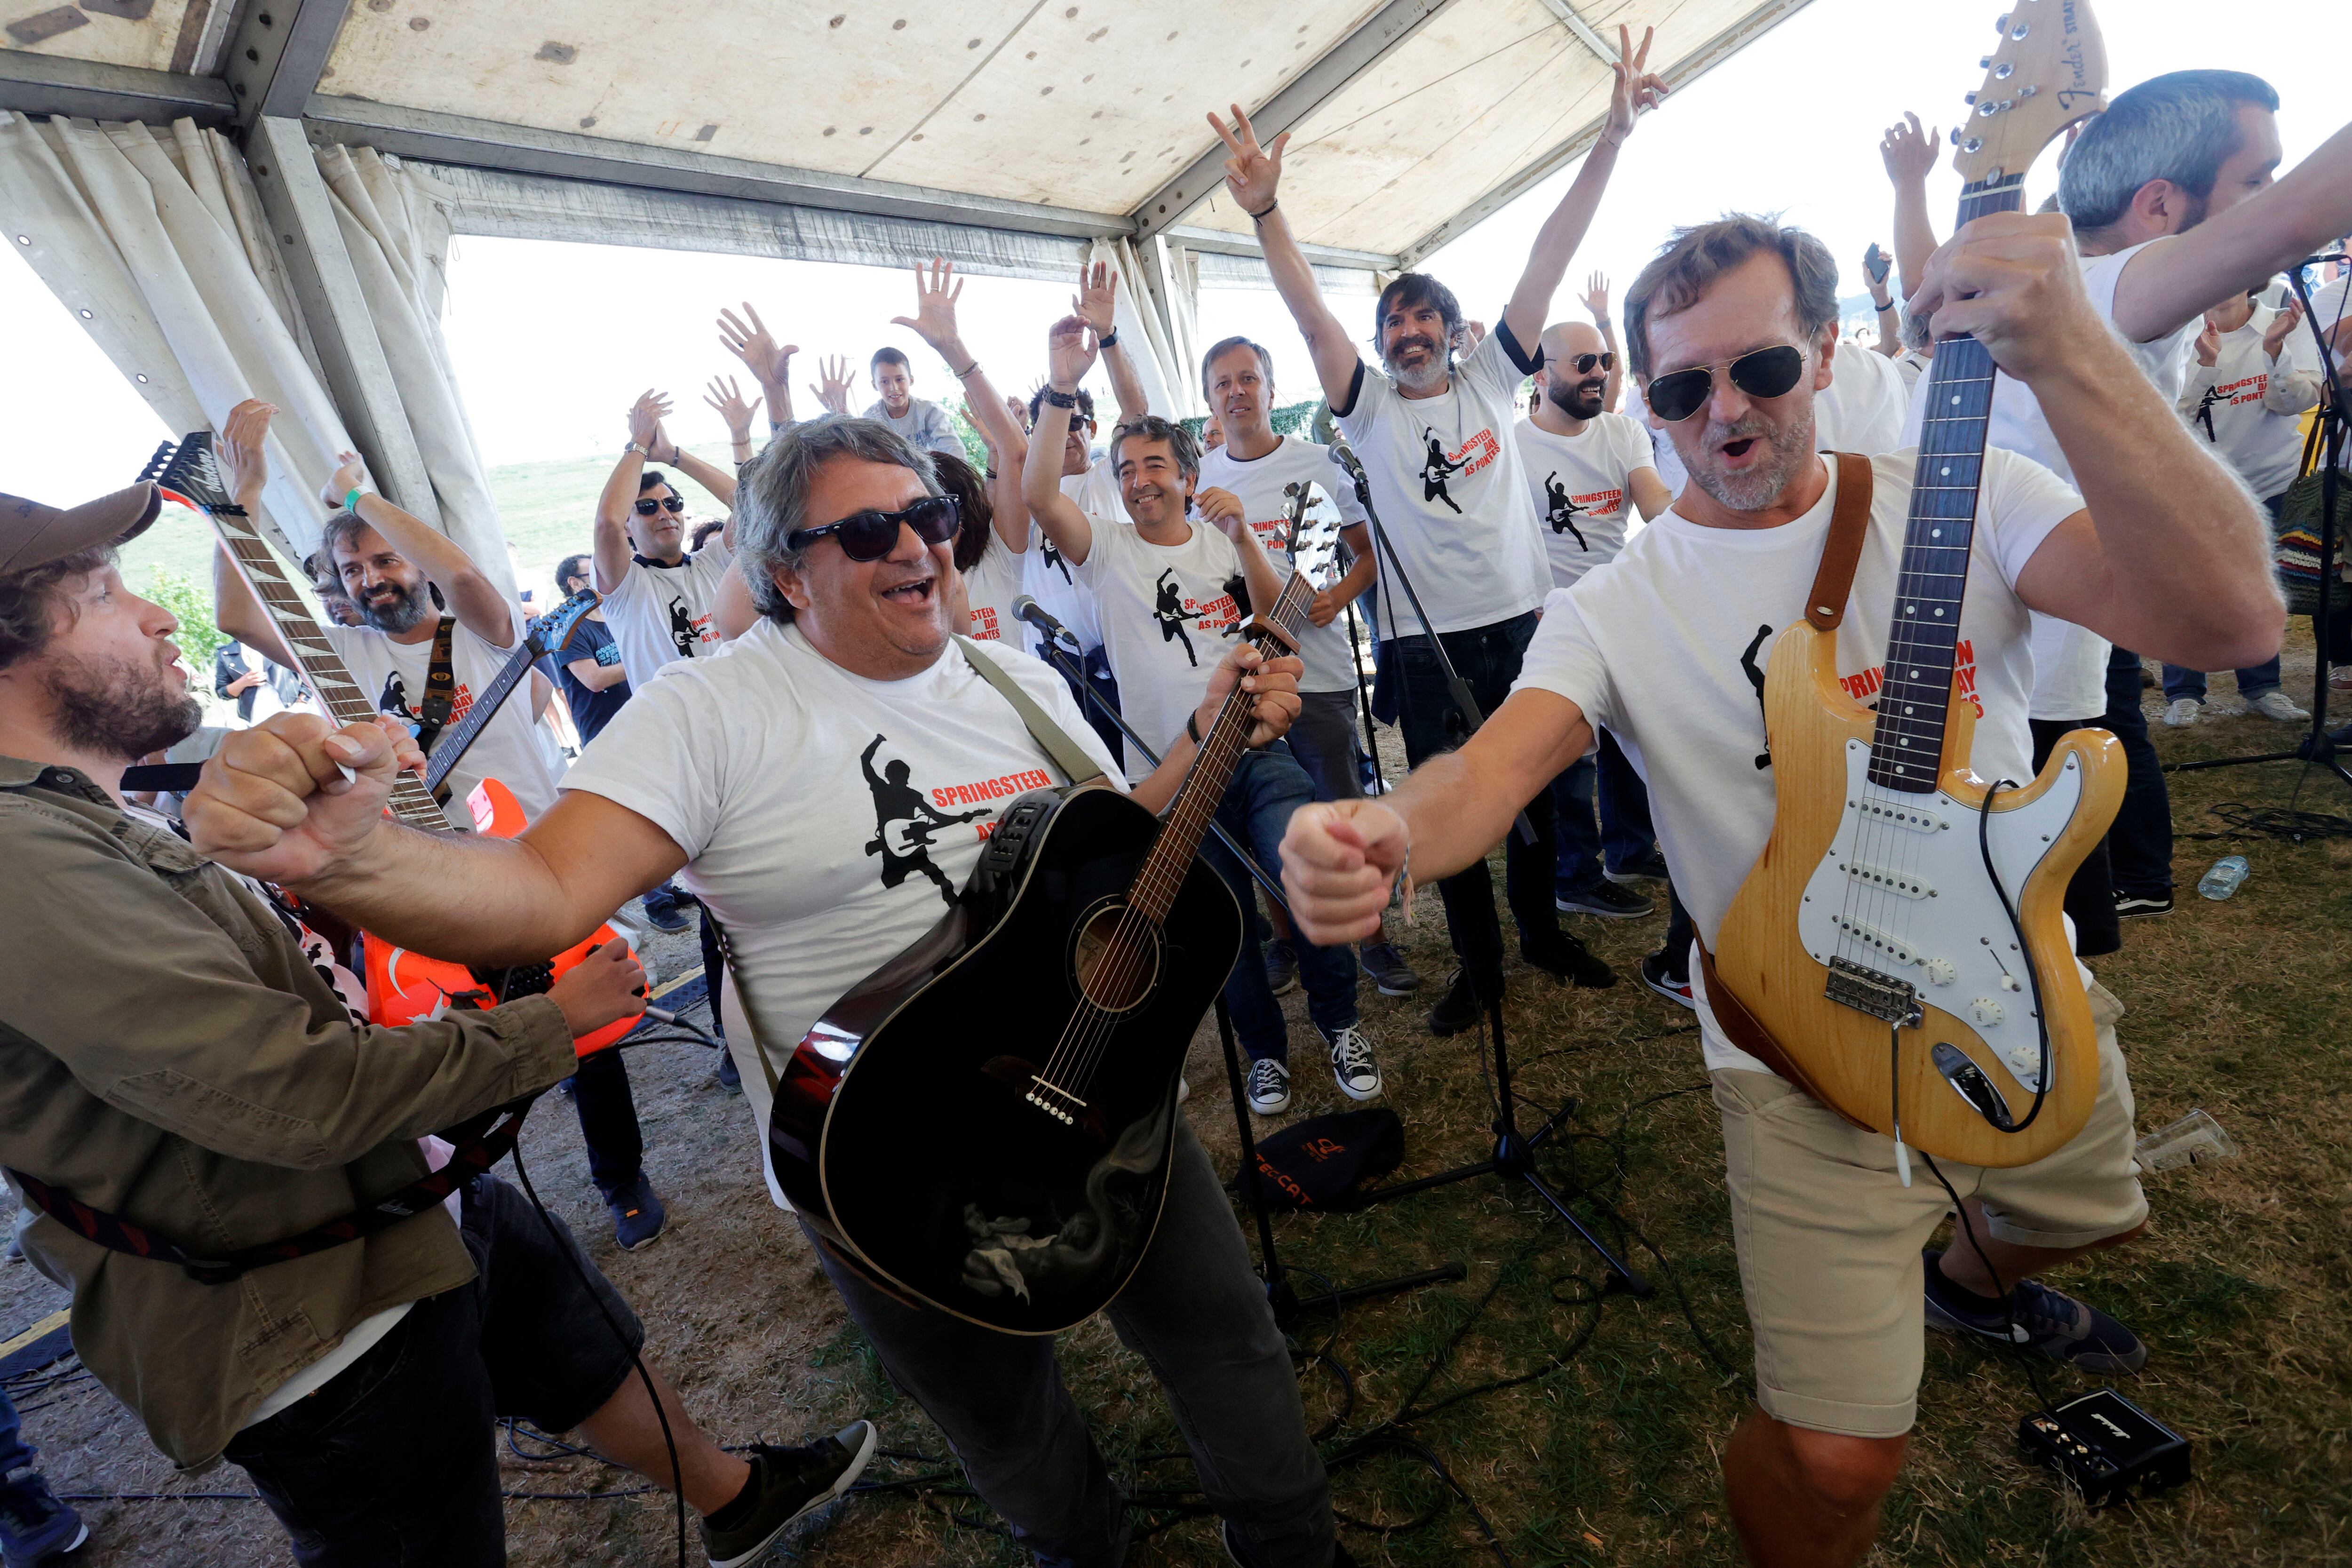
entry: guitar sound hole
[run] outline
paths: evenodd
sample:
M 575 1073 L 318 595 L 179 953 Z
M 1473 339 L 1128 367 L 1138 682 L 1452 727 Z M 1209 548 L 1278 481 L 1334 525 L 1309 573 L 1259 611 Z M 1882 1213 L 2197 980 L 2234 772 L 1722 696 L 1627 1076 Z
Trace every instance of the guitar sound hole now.
M 1105 1012 L 1120 1013 L 1135 1007 L 1150 994 L 1158 975 L 1160 955 L 1157 935 L 1149 922 L 1139 918 L 1122 921 L 1128 911 L 1123 905 L 1108 902 L 1093 912 L 1078 926 L 1072 962 L 1080 991 L 1090 1004 Z

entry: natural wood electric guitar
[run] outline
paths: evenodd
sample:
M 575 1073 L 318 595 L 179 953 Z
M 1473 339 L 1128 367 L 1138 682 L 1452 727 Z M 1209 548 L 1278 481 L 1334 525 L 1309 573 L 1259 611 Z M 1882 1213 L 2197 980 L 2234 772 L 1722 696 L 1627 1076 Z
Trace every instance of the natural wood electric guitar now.
M 1763 699 L 1777 799 L 1772 837 L 1726 914 L 1706 983 L 1725 1030 L 1849 1121 L 1940 1156 L 1982 1166 L 2012 1167 L 2046 1157 L 2082 1129 L 2099 1085 L 2095 1026 L 2060 916 L 2068 879 L 2105 833 L 2125 789 L 2121 747 L 2104 731 L 2068 733 L 2037 776 L 2022 784 L 1979 779 L 1969 767 L 1975 710 L 1956 676 L 1956 652 L 1996 367 L 1980 343 L 1966 336 L 1937 342 L 1885 668 L 1874 712 L 1851 699 L 1838 681 L 1835 633 L 1801 619 L 1780 635 L 1771 650 Z M 2050 139 L 2104 106 L 2105 50 L 2084 0 L 2016 0 L 1959 142 L 1960 223 L 2020 207 L 2026 170 Z

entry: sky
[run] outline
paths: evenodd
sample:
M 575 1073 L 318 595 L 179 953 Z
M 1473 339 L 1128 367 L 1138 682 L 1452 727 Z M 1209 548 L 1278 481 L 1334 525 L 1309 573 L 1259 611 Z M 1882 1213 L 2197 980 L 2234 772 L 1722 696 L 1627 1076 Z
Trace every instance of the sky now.
M 880 269 L 573 244 L 462 238 L 453 247 L 446 333 L 484 458 L 492 464 L 585 456 L 621 446 L 627 405 L 647 386 L 667 389 L 677 409 L 670 433 L 690 443 L 723 439 L 723 425 L 700 398 L 710 375 L 741 370 L 716 340 L 717 310 L 749 299 L 785 341 L 798 342 L 796 411 L 809 414 L 820 355 L 846 355 L 866 401 L 863 366 L 875 347 L 896 342 L 914 357 L 918 395 L 953 396 L 948 368 L 888 318 L 913 310 L 911 277 Z M 1582 317 L 1576 298 L 1596 268 L 1622 289 L 1676 226 L 1736 210 L 1777 213 L 1820 234 L 1847 269 L 1843 293 L 1860 291 L 1859 257 L 1874 238 L 1891 248 L 1891 195 L 1876 150 L 1881 131 L 1909 108 L 1935 131 L 1957 123 L 1992 40 L 1996 0 L 1817 0 L 1645 118 L 1623 152 L 1601 212 L 1555 303 L 1554 318 Z M 0 489 L 66 502 L 127 482 L 165 431 L 14 250 L 0 246 Z M 2099 0 L 2113 89 L 2190 66 L 2242 68 L 2266 77 L 2281 92 L 2280 128 L 2289 167 L 2343 121 L 2343 62 L 2352 51 L 2352 6 L 2328 3 L 2263 8 L 2262 26 L 2215 27 L 2216 8 L 2182 0 Z M 1045 367 L 1044 331 L 1070 304 L 1067 286 L 976 276 L 961 297 L 966 341 L 1002 386 L 1025 394 Z M 1533 235 L 1574 176 L 1574 165 L 1540 184 L 1424 264 L 1456 290 L 1470 316 L 1493 319 L 1516 281 Z M 1283 400 L 1315 395 L 1302 343 L 1270 290 L 1206 290 L 1200 305 L 1204 341 L 1241 331 L 1268 345 Z M 1930 185 L 1930 212 L 1952 211 L 1959 184 L 1947 164 Z M 1335 300 L 1341 320 L 1370 331 L 1370 297 Z M 2053 184 L 2047 156 L 2028 182 L 2029 206 Z

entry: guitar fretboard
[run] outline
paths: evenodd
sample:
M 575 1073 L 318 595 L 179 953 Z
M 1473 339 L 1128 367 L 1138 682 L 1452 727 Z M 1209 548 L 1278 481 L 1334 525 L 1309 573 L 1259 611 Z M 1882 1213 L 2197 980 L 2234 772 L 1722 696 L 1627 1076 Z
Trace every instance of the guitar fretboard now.
M 1927 380 L 1925 412 L 1868 773 L 1873 783 L 1895 791 L 1929 794 L 1938 785 L 1996 367 L 1983 345 L 1966 336 L 1937 342 Z M 1963 193 L 1958 222 L 2021 207 L 2022 175 L 2012 175 L 1994 183 L 1970 184 Z

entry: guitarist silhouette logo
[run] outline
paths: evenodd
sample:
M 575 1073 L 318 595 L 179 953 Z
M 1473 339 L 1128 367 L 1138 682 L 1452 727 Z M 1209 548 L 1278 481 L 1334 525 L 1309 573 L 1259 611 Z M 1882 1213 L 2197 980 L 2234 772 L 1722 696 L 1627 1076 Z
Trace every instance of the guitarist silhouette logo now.
M 378 712 L 391 715 L 414 727 L 417 717 L 408 703 L 404 684 L 399 671 L 395 669 L 388 673 L 377 702 Z
M 919 790 L 908 784 L 911 770 L 906 761 L 893 758 L 877 775 L 873 760 L 887 738 L 877 733 L 861 756 L 861 766 L 873 797 L 877 824 L 876 837 L 864 847 L 866 854 L 881 856 L 881 881 L 885 889 L 896 889 L 916 871 L 931 880 L 950 906 L 956 902 L 956 889 L 947 876 L 931 860 L 928 852 L 931 837 L 940 829 L 966 823 L 989 814 L 986 806 L 951 816 L 938 812 Z
M 1433 429 L 1425 427 L 1424 434 L 1427 454 L 1424 467 L 1421 473 L 1424 487 L 1424 501 L 1442 500 L 1459 516 L 1461 509 L 1448 494 L 1445 480 L 1447 477 L 1461 470 L 1466 465 L 1447 459 L 1442 443 Z
M 1040 529 L 1040 547 L 1044 563 L 1049 568 L 1058 570 L 1067 584 L 1073 581 L 1070 572 L 1058 551 L 1050 539 L 1044 536 Z
M 693 658 L 699 637 L 681 596 L 673 598 L 670 608 L 670 626 L 672 639 L 679 658 Z
M 1173 579 L 1172 569 L 1163 569 L 1157 580 L 1158 592 L 1153 615 L 1162 628 L 1163 642 L 1177 641 L 1181 643 L 1192 668 L 1197 668 L 1198 661 L 1186 629 L 1190 616 L 1183 604 L 1181 587 Z
M 1765 670 L 1757 663 L 1757 654 L 1772 635 L 1773 629 L 1769 624 L 1760 626 L 1742 654 L 1740 660 L 1742 669 L 1755 691 L 1759 706 L 1759 712 L 1765 712 Z M 1768 737 L 1765 750 L 1754 758 L 1754 765 L 1759 771 L 1771 765 Z
M 1589 551 L 1589 543 L 1571 521 L 1574 514 L 1590 510 L 1580 506 L 1569 497 L 1564 485 L 1559 482 L 1555 470 L 1545 480 L 1545 491 L 1549 509 L 1547 520 L 1555 534 L 1564 531 L 1574 535 L 1580 551 Z

